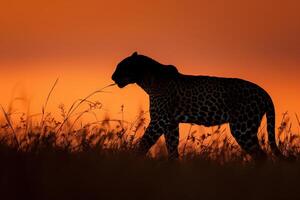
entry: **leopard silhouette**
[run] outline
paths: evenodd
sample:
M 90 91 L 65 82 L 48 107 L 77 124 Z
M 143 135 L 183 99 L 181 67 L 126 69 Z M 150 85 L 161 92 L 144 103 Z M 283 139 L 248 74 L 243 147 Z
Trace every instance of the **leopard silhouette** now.
M 179 73 L 176 67 L 172 65 L 164 65 L 148 57 L 135 52 L 130 56 L 121 61 L 117 66 L 115 71 L 112 76 L 112 80 L 121 88 L 129 84 L 135 83 L 141 87 L 149 96 L 150 100 L 150 123 L 140 141 L 139 146 L 139 152 L 146 154 L 150 148 L 154 145 L 161 135 L 164 134 L 169 158 L 178 158 L 179 130 L 179 123 L 190 123 L 207 126 L 222 125 L 220 124 L 229 123 L 230 131 L 241 148 L 249 154 L 255 159 L 266 158 L 267 154 L 260 147 L 257 133 L 263 117 L 266 113 L 267 123 L 268 139 L 272 152 L 277 156 L 281 155 L 275 140 L 275 115 L 274 106 L 271 98 L 266 91 L 257 85 L 248 81 L 236 78 L 223 78 L 219 77 L 187 75 Z

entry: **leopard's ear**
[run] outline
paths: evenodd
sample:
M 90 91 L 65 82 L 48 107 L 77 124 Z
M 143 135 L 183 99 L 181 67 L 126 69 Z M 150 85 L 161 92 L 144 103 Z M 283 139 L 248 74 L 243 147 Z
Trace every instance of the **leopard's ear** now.
M 167 65 L 166 67 L 165 65 L 165 70 L 167 74 L 171 75 L 178 74 L 178 71 L 176 67 L 172 65 Z
M 134 57 L 138 55 L 138 53 L 136 51 L 130 56 Z

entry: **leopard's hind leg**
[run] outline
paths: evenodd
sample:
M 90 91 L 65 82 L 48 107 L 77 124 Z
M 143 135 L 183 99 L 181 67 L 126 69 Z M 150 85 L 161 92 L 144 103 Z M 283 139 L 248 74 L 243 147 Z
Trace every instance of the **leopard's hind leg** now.
M 258 131 L 262 117 L 257 115 L 252 118 L 249 119 L 249 116 L 238 116 L 233 119 L 235 120 L 231 120 L 230 124 L 230 129 L 232 134 L 240 146 L 246 153 L 250 154 L 253 159 L 258 160 L 264 160 L 267 158 L 267 154 L 262 150 L 259 144 L 258 135 Z M 245 119 L 246 120 L 241 120 L 241 119 Z

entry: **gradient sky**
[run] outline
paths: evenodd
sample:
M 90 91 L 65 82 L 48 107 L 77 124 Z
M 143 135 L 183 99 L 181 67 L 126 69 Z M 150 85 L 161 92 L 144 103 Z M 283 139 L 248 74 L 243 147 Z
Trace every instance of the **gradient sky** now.
M 300 75 L 300 1 L 253 0 L 249 1 L 219 1 L 215 0 L 199 1 L 186 0 L 182 1 L 157 0 L 145 1 L 130 0 L 126 1 L 53 0 L 49 1 L 17 0 L 0 2 L 0 70 L 1 74 L 0 85 L 0 103 L 6 108 L 13 94 L 16 97 L 24 97 L 30 101 L 30 112 L 34 113 L 39 112 L 50 88 L 56 78 L 60 78 L 59 82 L 50 101 L 49 109 L 55 111 L 60 102 L 69 106 L 73 100 L 83 97 L 93 91 L 111 83 L 110 77 L 117 63 L 134 51 L 147 55 L 165 64 L 174 64 L 182 73 L 234 77 L 238 77 L 252 81 L 260 85 L 268 91 L 273 98 L 278 115 L 287 110 L 291 113 L 300 113 L 299 93 L 300 89 L 299 79 Z M 99 94 L 95 98 L 102 102 L 107 112 L 114 116 L 118 116 L 121 104 L 125 105 L 125 119 L 132 120 L 139 108 L 147 109 L 148 102 L 145 92 L 133 85 L 121 90 L 115 87 L 107 90 L 112 93 Z M 28 103 L 17 103 L 16 107 L 28 107 Z

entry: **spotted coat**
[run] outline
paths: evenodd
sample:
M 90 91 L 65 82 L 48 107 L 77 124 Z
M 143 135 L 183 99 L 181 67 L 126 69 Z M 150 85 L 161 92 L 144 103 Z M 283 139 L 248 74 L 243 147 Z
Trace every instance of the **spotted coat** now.
M 263 117 L 266 113 L 268 137 L 270 146 L 275 155 L 280 155 L 275 140 L 275 117 L 274 106 L 272 100 L 265 90 L 253 83 L 241 79 L 233 78 L 225 78 L 205 76 L 196 76 L 180 74 L 174 66 L 161 64 L 148 57 L 135 53 L 131 56 L 126 58 L 119 63 L 112 77 L 117 84 L 121 88 L 131 83 L 136 83 L 148 93 L 150 100 L 150 115 L 151 121 L 142 138 L 139 147 L 140 152 L 146 153 L 162 134 L 164 134 L 170 159 L 179 157 L 178 151 L 179 135 L 179 123 L 192 123 L 200 125 L 209 126 L 220 125 L 229 122 L 230 130 L 240 147 L 255 158 L 261 158 L 267 156 L 260 147 L 257 136 L 257 132 Z

